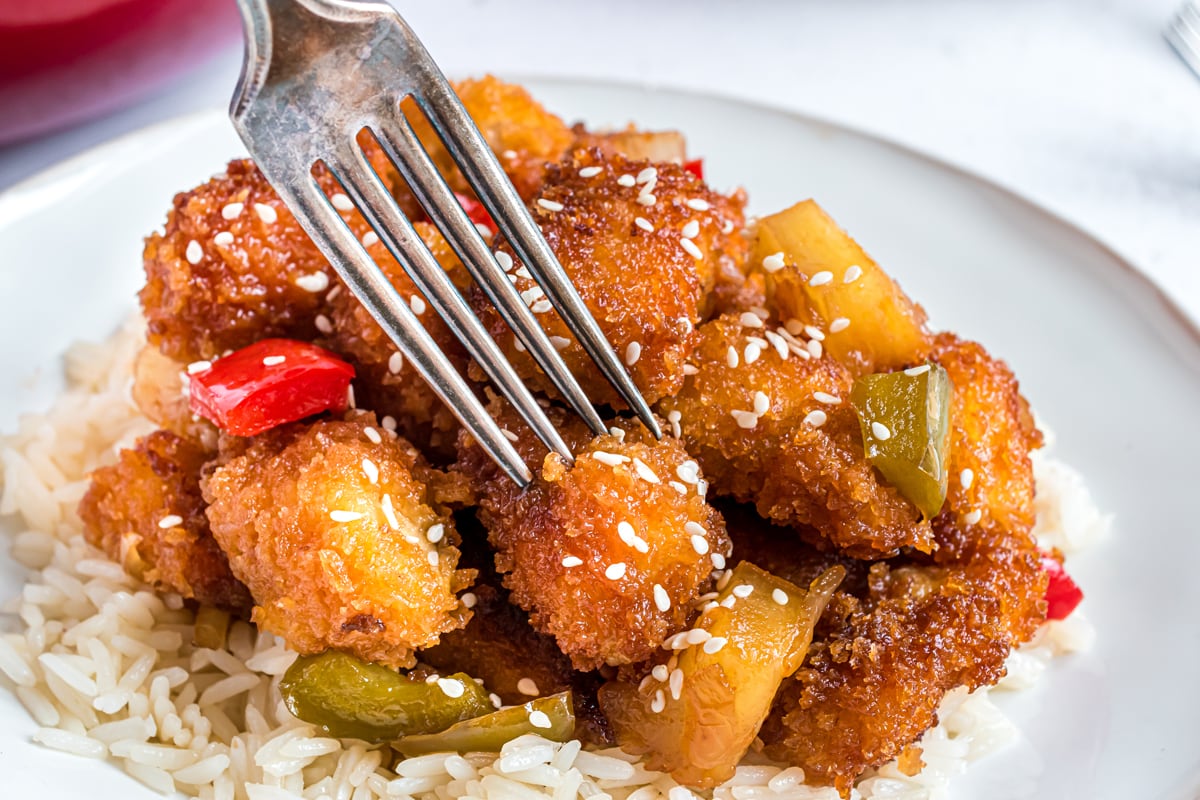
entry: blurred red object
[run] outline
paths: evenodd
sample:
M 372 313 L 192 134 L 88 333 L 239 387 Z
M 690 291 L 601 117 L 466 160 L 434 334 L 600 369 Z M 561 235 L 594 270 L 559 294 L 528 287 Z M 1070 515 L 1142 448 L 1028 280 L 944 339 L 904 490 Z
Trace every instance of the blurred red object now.
M 242 27 L 234 0 L 0 0 L 0 142 L 10 141 L 74 123 L 131 102 L 166 83 L 199 60 L 238 38 Z

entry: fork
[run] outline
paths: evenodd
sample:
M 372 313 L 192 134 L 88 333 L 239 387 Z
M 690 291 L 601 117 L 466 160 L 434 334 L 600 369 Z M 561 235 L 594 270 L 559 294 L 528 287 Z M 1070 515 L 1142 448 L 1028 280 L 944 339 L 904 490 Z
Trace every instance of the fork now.
M 1200 5 L 1191 0 L 1182 7 L 1164 32 L 1164 36 L 1185 63 L 1200 77 Z
M 598 435 L 608 429 L 431 160 L 399 106 L 411 96 L 506 239 L 573 334 L 614 388 L 657 438 L 662 434 L 655 418 L 567 276 L 490 149 L 435 62 L 400 15 L 388 4 L 371 0 L 238 0 L 247 34 L 242 72 L 230 108 L 230 119 L 260 170 L 347 286 L 479 444 L 514 481 L 524 487 L 533 477 L 511 442 L 515 435 L 500 428 L 352 233 L 311 174 L 315 164 L 323 162 L 388 249 L 489 378 L 546 446 L 571 463 L 572 452 L 405 216 L 355 140 L 361 130 L 369 129 L 472 277 L 566 401 Z

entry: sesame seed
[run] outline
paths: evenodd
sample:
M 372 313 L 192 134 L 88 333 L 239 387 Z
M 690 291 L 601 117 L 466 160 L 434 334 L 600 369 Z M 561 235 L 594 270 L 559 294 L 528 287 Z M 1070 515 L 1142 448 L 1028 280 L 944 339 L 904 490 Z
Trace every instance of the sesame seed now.
M 678 439 L 681 435 L 681 412 L 678 410 L 673 410 L 667 413 L 667 418 L 672 427 L 672 434 Z
M 552 335 L 548 337 L 548 339 L 554 348 L 560 351 L 569 346 L 571 340 L 565 337 Z
M 685 376 L 689 376 L 693 375 L 698 374 L 699 370 L 695 365 L 685 363 L 682 368 L 682 371 Z
M 261 203 L 254 203 L 254 210 L 261 221 L 267 224 L 274 224 L 277 220 L 277 212 L 272 206 Z
M 437 550 L 430 550 L 427 554 L 427 560 L 430 566 L 436 568 L 439 564 L 439 555 Z
M 623 429 L 614 426 L 609 428 L 609 434 L 615 438 L 620 442 L 623 443 L 625 439 L 625 432 Z
M 617 562 L 606 567 L 605 574 L 606 578 L 613 580 L 618 580 L 625 576 L 627 568 L 625 562 Z
M 830 333 L 837 333 L 846 329 L 850 324 L 850 320 L 845 317 L 837 317 L 830 323 L 829 328 Z
M 507 272 L 513 267 L 514 262 L 511 256 L 507 253 L 503 251 L 496 251 L 494 254 L 495 259 L 500 266 Z
M 447 678 L 438 678 L 436 681 L 438 688 L 447 696 L 451 698 L 457 698 L 462 696 L 465 691 L 465 686 L 461 681 Z
M 813 392 L 813 396 L 818 402 L 829 405 L 836 405 L 841 402 L 839 397 L 821 391 Z
M 633 175 L 628 174 L 624 174 L 617 179 L 617 183 L 621 186 L 626 187 L 631 187 L 636 184 L 636 180 Z
M 190 240 L 187 245 L 185 251 L 185 255 L 188 262 L 194 265 L 199 263 L 203 257 L 203 251 L 201 245 L 195 240 Z
M 725 556 L 717 552 L 713 552 L 710 556 L 710 560 L 715 569 L 722 570 L 726 567 L 726 560 Z
M 381 503 L 381 507 L 386 520 L 391 528 L 398 531 L 400 527 L 398 519 L 395 513 L 392 501 L 389 494 L 384 494 Z
M 671 481 L 667 484 L 681 495 L 687 495 L 687 487 L 683 484 L 677 481 Z
M 579 169 L 578 175 L 583 178 L 590 178 L 600 174 L 603 170 L 603 168 L 599 166 L 590 166 Z
M 335 286 L 326 294 L 326 301 L 331 302 L 340 294 L 342 290 L 342 286 L 340 284 Z
M 632 341 L 628 345 L 625 352 L 625 363 L 629 366 L 634 365 L 640 357 L 642 349 L 640 343 L 636 341 Z
M 178 515 L 173 514 L 162 517 L 157 524 L 160 529 L 167 529 L 179 526 L 183 523 L 182 517 Z
M 364 458 L 361 463 L 362 469 L 371 484 L 375 484 L 378 482 L 379 474 L 378 468 L 374 462 L 368 458 Z
M 369 248 L 380 242 L 378 235 L 371 231 L 369 231 L 363 235 L 361 241 L 363 246 Z
M 726 358 L 726 362 L 729 368 L 736 368 L 739 363 L 738 351 L 731 346 L 727 348 Z
M 314 324 L 318 331 L 323 334 L 329 334 L 333 332 L 333 325 L 329 318 L 323 314 L 318 314 L 314 320 Z
M 615 466 L 632 461 L 629 457 L 621 454 L 617 454 L 601 450 L 592 451 L 592 458 L 605 464 L 611 466 Z
M 911 377 L 915 377 L 924 374 L 930 370 L 930 365 L 927 364 L 922 365 L 904 370 L 904 374 Z
M 664 664 L 659 664 L 654 666 L 650 673 L 653 678 L 661 682 L 667 681 L 669 677 L 669 668 Z M 660 588 L 656 584 L 656 588 Z
M 690 239 L 684 238 L 686 239 L 681 239 L 680 243 L 684 250 L 696 260 L 703 260 L 703 254 L 699 247 Z
M 713 576 L 717 578 L 716 587 L 719 591 L 723 591 L 728 585 L 732 578 L 732 571 L 726 571 L 718 576 Z
M 686 201 L 686 205 L 693 210 L 700 211 L 706 211 L 710 209 L 710 205 L 706 200 L 699 198 L 693 198 Z
M 665 708 L 665 697 L 664 693 L 661 689 L 656 691 L 650 707 L 652 712 L 656 714 L 661 713 Z
M 340 192 L 332 195 L 330 198 L 331 203 L 336 210 L 344 212 L 353 210 L 354 206 L 349 197 L 345 194 Z
M 517 685 L 517 689 L 522 695 L 537 697 L 540 693 L 539 687 L 533 680 L 527 677 L 519 679 Z
M 825 337 L 824 333 L 817 327 L 813 325 L 805 325 L 804 328 L 805 333 L 812 339 L 820 341 L 824 341 Z
M 703 648 L 703 652 L 710 655 L 719 652 L 726 645 L 728 641 L 726 637 L 712 637 L 704 642 Z
M 649 548 L 648 543 L 637 534 L 631 524 L 626 521 L 620 521 L 617 527 L 619 538 L 627 545 L 644 554 L 649 552 Z
M 511 149 L 507 149 L 501 152 L 501 156 L 507 160 L 517 159 L 518 155 L 517 151 Z
M 636 183 L 645 183 L 657 177 L 658 172 L 655 167 L 647 167 L 639 172 L 635 180 Z
M 750 306 L 749 311 L 757 316 L 762 320 L 767 320 L 770 316 L 770 312 L 765 308 L 761 306 Z
M 777 605 L 786 606 L 790 599 L 789 595 L 783 590 L 779 588 L 775 588 L 772 593 L 772 598 Z
M 699 480 L 699 466 L 696 461 L 688 460 L 679 465 L 676 469 L 676 474 L 683 482 L 694 484 Z
M 375 444 L 379 444 L 383 441 L 380 435 L 373 427 L 364 427 L 364 434 L 368 440 Z
M 779 355 L 781 359 L 786 360 L 790 353 L 787 343 L 780 335 L 772 331 L 767 331 L 763 333 L 767 340 L 774 348 Z
M 681 232 L 681 236 L 688 239 L 695 238 L 699 233 L 699 222 L 696 220 L 691 220 L 682 227 Z
M 654 601 L 657 608 L 660 612 L 667 612 L 671 607 L 671 601 L 669 596 L 664 587 L 656 583 L 653 588 Z M 665 680 L 665 677 L 660 677 L 659 680 Z
M 681 693 L 684 677 L 684 673 L 678 667 L 670 673 L 668 684 L 671 695 L 674 700 L 679 700 Z
M 688 645 L 694 645 L 701 644 L 712 638 L 711 632 L 701 628 L 695 628 L 688 631 L 685 638 Z
M 542 208 L 548 211 L 557 212 L 564 210 L 564 206 L 561 203 L 543 198 L 539 198 L 537 204 Z
M 973 469 L 965 468 L 960 472 L 960 482 L 963 489 L 969 489 L 973 483 L 974 475 Z
M 698 480 L 696 484 L 696 494 L 702 498 L 706 496 L 708 486 L 708 482 L 704 480 Z
M 634 221 L 635 225 L 648 232 L 654 232 L 654 226 L 648 220 L 641 216 L 637 216 Z
M 503 703 L 501 698 L 497 694 L 493 693 L 489 693 L 489 698 L 494 708 L 498 710 L 503 707 Z
M 225 220 L 232 220 L 238 217 L 242 212 L 244 208 L 244 203 L 236 202 L 225 205 L 222 209 L 221 214 Z
M 397 375 L 402 371 L 404 363 L 403 355 L 398 351 L 394 351 L 389 357 L 387 366 L 390 374 Z
M 518 435 L 506 428 L 501 428 L 502 435 L 511 442 L 515 442 L 519 441 Z
M 740 599 L 745 599 L 753 592 L 754 588 L 752 584 L 740 584 L 732 589 L 732 595 Z
M 882 441 L 888 440 L 892 436 L 890 429 L 885 425 L 877 421 L 871 422 L 871 431 L 874 437 Z
M 212 367 L 212 363 L 207 360 L 198 360 L 188 364 L 186 370 L 189 375 L 208 370 Z
M 347 405 L 351 408 L 357 408 L 355 392 L 353 384 L 352 383 L 347 386 Z
M 234 240 L 233 234 L 227 231 L 223 231 L 216 234 L 213 240 L 216 245 L 221 246 L 226 246 L 232 244 Z
M 720 606 L 728 609 L 733 607 L 736 604 L 737 598 L 731 595 L 723 599 L 719 604 Z M 732 572 L 725 572 L 725 578 L 727 582 L 728 576 L 731 576 Z
M 539 286 L 535 285 L 524 291 L 520 292 L 521 300 L 527 305 L 545 296 L 544 290 Z
M 846 285 L 852 283 L 862 276 L 863 272 L 862 268 L 857 265 L 852 265 L 844 272 L 843 281 Z
M 814 358 L 820 358 L 823 353 L 823 346 L 820 340 L 814 339 L 810 339 L 805 346 L 808 353 Z
M 545 712 L 538 710 L 534 710 L 529 713 L 529 721 L 532 726 L 539 729 L 548 729 L 552 727 L 552 722 Z
M 533 304 L 530 308 L 532 312 L 538 314 L 545 313 L 551 310 L 553 306 L 550 301 L 546 299 L 542 299 Z
M 639 458 L 633 458 L 633 466 L 638 475 L 644 480 L 650 483 L 655 484 L 661 483 L 660 479 L 654 471 L 643 461 Z
M 646 206 L 653 206 L 656 202 L 656 196 L 648 193 L 643 193 L 638 195 L 636 201 L 639 205 Z
M 475 607 L 478 601 L 477 596 L 471 592 L 465 592 L 460 598 L 463 606 L 468 609 Z
M 972 525 L 979 523 L 982 517 L 982 509 L 975 509 L 963 517 L 965 524 Z
M 563 558 L 561 563 L 563 567 L 570 568 L 576 567 L 582 565 L 583 560 L 575 556 L 567 556 Z
M 815 287 L 830 283 L 833 279 L 832 272 L 825 270 L 818 272 L 811 277 L 808 284 Z
M 419 295 L 412 295 L 410 299 L 410 305 L 414 313 L 418 315 L 418 316 L 424 313 L 426 309 L 426 303 Z
M 383 428 L 391 433 L 395 432 L 397 425 L 396 419 L 390 415 L 385 415 L 380 422 Z
M 286 356 L 278 355 L 265 357 L 262 360 L 263 365 L 268 366 L 273 366 L 281 364 L 286 361 Z
M 353 522 L 359 520 L 363 517 L 363 513 L 343 510 L 332 510 L 329 515 L 332 520 L 336 522 Z
M 757 425 L 758 419 L 758 415 L 750 411 L 738 410 L 731 410 L 731 414 L 740 428 L 745 429 L 754 429 Z
M 429 527 L 426 533 L 426 537 L 429 542 L 435 544 L 443 539 L 445 531 L 445 527 L 443 523 L 437 523 Z
M 770 399 L 763 391 L 756 391 L 754 395 L 753 404 L 753 409 L 755 413 L 761 415 L 766 413 L 770 408 Z
M 810 412 L 804 417 L 803 422 L 812 427 L 821 427 L 827 422 L 827 413 L 819 409 Z
M 296 278 L 295 283 L 299 288 L 311 293 L 318 293 L 323 291 L 328 288 L 330 282 L 327 274 L 323 272 L 316 272 L 303 275 Z
M 763 328 L 763 321 L 759 316 L 751 312 L 747 311 L 742 313 L 739 317 L 739 322 L 743 327 L 758 328 Z
M 804 331 L 804 325 L 799 320 L 793 319 L 786 320 L 784 327 L 785 332 L 792 336 L 799 336 Z
M 705 536 L 699 535 L 692 535 L 690 538 L 693 549 L 699 555 L 706 555 L 709 551 L 709 545 Z
M 774 273 L 781 269 L 785 266 L 784 255 L 782 251 L 766 256 L 762 260 L 762 267 L 769 273 Z

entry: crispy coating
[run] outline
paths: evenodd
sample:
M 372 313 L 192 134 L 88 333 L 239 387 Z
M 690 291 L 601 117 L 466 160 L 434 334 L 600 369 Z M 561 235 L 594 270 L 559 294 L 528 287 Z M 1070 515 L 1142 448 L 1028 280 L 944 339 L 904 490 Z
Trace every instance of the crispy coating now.
M 331 349 L 347 358 L 356 368 L 355 390 L 357 406 L 395 419 L 399 433 L 437 459 L 452 458 L 459 425 L 456 417 L 441 401 L 412 365 L 400 355 L 395 345 L 356 298 L 347 291 L 333 293 L 329 301 L 329 317 L 332 329 L 325 342 Z M 460 372 L 465 369 L 466 355 L 462 346 L 440 317 L 428 304 L 411 279 L 382 243 L 377 242 L 367 249 L 400 296 L 409 300 L 427 331 Z M 413 227 L 457 285 L 464 286 L 468 280 L 465 269 L 433 225 L 417 221 Z
M 496 551 L 496 564 L 515 603 L 531 612 L 531 621 L 537 629 L 553 636 L 578 670 L 647 660 L 667 636 L 681 629 L 688 621 L 694 599 L 710 585 L 714 553 L 720 559 L 729 552 L 721 516 L 698 494 L 699 473 L 679 441 L 668 437 L 658 442 L 638 423 L 618 419 L 614 424 L 623 434 L 593 437 L 582 421 L 555 408 L 548 412 L 577 459 L 573 467 L 547 452 L 510 410 L 493 410 L 508 429 L 525 431 L 515 445 L 535 475 L 533 483 L 523 492 L 464 434 L 460 436 L 459 469 L 472 477 L 480 497 L 479 516 Z M 663 611 L 656 603 L 654 586 L 661 586 L 670 605 Z
M 372 415 L 361 414 L 345 421 L 326 420 L 277 428 L 251 440 L 230 440 L 232 449 L 203 485 L 213 534 L 228 555 L 233 571 L 248 585 L 255 601 L 253 621 L 280 636 L 304 655 L 334 648 L 389 667 L 411 667 L 415 662 L 413 650 L 435 644 L 443 633 L 460 628 L 471 616 L 455 595 L 473 579 L 473 571 L 456 570 L 459 555 L 452 518 L 436 497 L 437 472 L 426 466 L 414 447 L 376 426 Z
M 794 527 L 811 542 L 834 547 L 853 557 L 877 557 L 907 546 L 927 551 L 933 544 L 929 523 L 921 520 L 919 510 L 880 478 L 863 455 L 858 419 L 847 400 L 853 380 L 845 368 L 827 356 L 806 358 L 786 347 L 787 342 L 751 311 L 738 315 L 726 315 L 700 327 L 700 342 L 691 360 L 696 369 L 677 396 L 660 403 L 659 411 L 671 418 L 676 412 L 689 451 L 700 461 L 716 493 L 754 504 L 765 518 Z M 768 329 L 783 345 L 787 359 L 763 335 Z M 822 403 L 813 394 L 819 391 L 839 400 L 835 403 Z M 756 416 L 756 402 L 766 410 Z
M 93 471 L 89 488 L 79 504 L 79 514 L 84 524 L 85 538 L 136 577 L 163 591 L 172 591 L 200 603 L 230 610 L 248 610 L 252 604 L 248 590 L 232 574 L 228 561 L 211 534 L 200 489 L 201 470 L 212 454 L 208 450 L 169 431 L 160 430 L 138 440 L 133 449 L 122 450 L 116 463 Z
M 583 149 L 598 148 L 605 153 L 619 155 L 627 159 L 660 162 L 682 163 L 687 160 L 686 138 L 677 130 L 653 131 L 643 131 L 630 124 L 625 129 L 610 131 L 590 131 L 580 122 L 571 127 L 575 138 L 573 149 Z
M 231 161 L 224 172 L 192 190 L 176 195 L 163 232 L 148 236 L 142 258 L 147 281 L 139 295 L 150 341 L 169 357 L 182 362 L 212 358 L 264 338 L 279 336 L 308 340 L 317 336 L 316 316 L 324 310 L 325 285 L 338 285 L 332 269 L 255 165 L 249 159 Z M 343 211 L 341 215 L 360 238 L 370 229 L 357 211 Z M 326 169 L 317 169 L 315 178 L 329 196 L 342 190 Z M 372 139 L 365 148 L 374 163 L 382 158 Z M 378 164 L 377 169 L 387 177 L 387 167 Z
M 653 165 L 593 151 L 577 151 L 572 158 L 549 169 L 543 193 L 530 208 L 556 255 L 611 344 L 623 359 L 648 402 L 676 393 L 683 382 L 682 366 L 693 348 L 703 300 L 725 262 L 744 258 L 745 243 L 741 235 L 743 199 L 716 194 L 676 164 L 657 164 L 652 206 L 638 203 L 639 194 L 649 183 L 621 187 L 617 179 L 626 175 L 630 181 Z M 549 305 L 518 260 L 514 259 L 515 282 L 551 337 L 561 337 L 561 355 L 590 398 L 599 403 L 621 406 L 621 401 L 554 310 L 542 307 Z M 539 390 L 552 393 L 551 385 L 528 354 L 514 345 L 515 337 L 477 289 L 472 296 L 476 310 L 521 376 Z M 681 244 L 684 232 L 695 234 L 688 240 L 701 256 L 697 260 Z M 580 169 L 596 167 L 600 173 L 582 178 Z M 648 232 L 634 221 L 640 218 L 654 229 Z M 699 202 L 703 210 L 687 206 L 688 201 Z
M 1041 442 L 1010 372 L 976 345 L 944 335 L 934 356 L 948 371 L 955 386 L 952 414 L 951 464 L 954 470 L 969 464 L 985 479 L 974 491 L 952 491 L 945 508 L 932 524 L 938 548 L 931 556 L 917 555 L 870 565 L 867 591 L 851 598 L 842 594 L 826 613 L 805 667 L 782 689 L 762 734 L 769 755 L 800 765 L 811 779 L 834 784 L 845 796 L 861 771 L 896 757 L 936 721 L 936 708 L 948 690 L 959 686 L 976 687 L 996 682 L 1004 673 L 1004 661 L 1014 647 L 1028 640 L 1044 617 L 1045 576 L 1031 532 L 1033 479 L 1028 453 Z M 967 522 L 973 504 L 985 512 L 979 523 Z

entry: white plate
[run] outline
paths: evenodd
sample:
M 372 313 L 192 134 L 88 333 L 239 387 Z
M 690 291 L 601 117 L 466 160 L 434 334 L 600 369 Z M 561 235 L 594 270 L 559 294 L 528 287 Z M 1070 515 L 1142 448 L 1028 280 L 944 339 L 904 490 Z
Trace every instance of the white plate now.
M 1088 595 L 1083 608 L 1099 632 L 1093 653 L 1057 661 L 1037 689 L 997 697 L 1025 734 L 1016 746 L 976 764 L 953 788 L 956 798 L 1158 798 L 1192 800 L 1200 790 L 1200 681 L 1196 681 L 1200 652 L 1200 535 L 1193 511 L 1195 460 L 1200 449 L 1200 333 L 1144 278 L 1094 239 L 1009 193 L 905 149 L 846 130 L 772 109 L 711 97 L 592 83 L 530 80 L 534 92 L 565 117 L 605 123 L 681 128 L 716 186 L 746 185 L 757 211 L 768 212 L 813 195 L 926 307 L 938 325 L 978 339 L 1013 365 L 1029 398 L 1058 435 L 1057 454 L 1083 471 L 1102 508 L 1117 514 L 1112 539 L 1072 562 L 1071 568 Z M 11 430 L 16 413 L 45 405 L 58 385 L 58 356 L 73 339 L 104 337 L 134 306 L 143 236 L 162 222 L 173 193 L 203 180 L 242 150 L 223 116 L 214 112 L 178 120 L 116 141 L 51 170 L 0 197 L 0 371 L 10 385 L 0 396 L 0 429 Z M 86 787 L 91 800 L 152 796 L 131 779 L 106 766 L 42 749 L 27 742 L 35 726 L 7 692 L 0 692 L 0 758 L 7 797 L 62 797 Z M 0 597 L 20 591 L 20 576 L 9 563 L 0 575 Z

